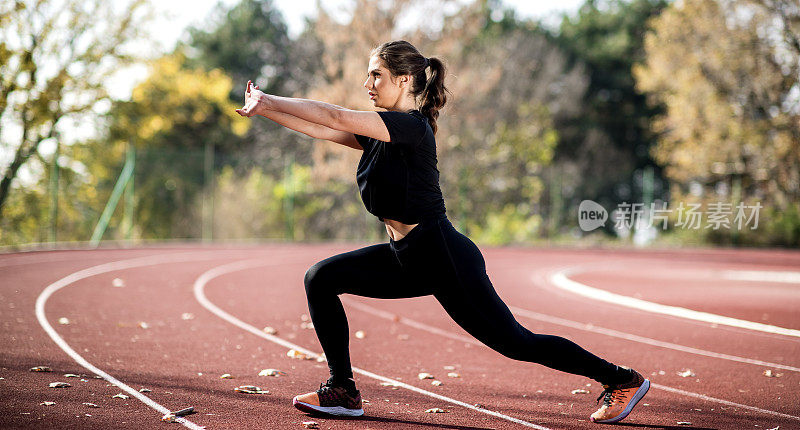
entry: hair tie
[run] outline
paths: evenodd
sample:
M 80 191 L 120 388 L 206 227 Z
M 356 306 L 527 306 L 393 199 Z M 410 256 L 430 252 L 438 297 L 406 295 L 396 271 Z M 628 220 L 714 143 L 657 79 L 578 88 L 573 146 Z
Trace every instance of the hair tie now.
M 430 65 L 430 63 L 429 58 L 425 57 L 424 56 L 425 62 L 425 68 L 429 67 Z

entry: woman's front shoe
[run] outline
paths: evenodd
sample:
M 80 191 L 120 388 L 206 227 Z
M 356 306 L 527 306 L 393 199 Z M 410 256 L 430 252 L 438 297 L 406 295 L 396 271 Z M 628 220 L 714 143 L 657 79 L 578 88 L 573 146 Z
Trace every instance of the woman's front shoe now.
M 363 415 L 362 400 L 359 391 L 354 388 L 352 389 L 332 385 L 330 381 L 320 385 L 320 388 L 316 391 L 294 397 L 293 404 L 299 410 L 310 413 L 317 413 L 338 416 L 350 416 L 355 417 Z

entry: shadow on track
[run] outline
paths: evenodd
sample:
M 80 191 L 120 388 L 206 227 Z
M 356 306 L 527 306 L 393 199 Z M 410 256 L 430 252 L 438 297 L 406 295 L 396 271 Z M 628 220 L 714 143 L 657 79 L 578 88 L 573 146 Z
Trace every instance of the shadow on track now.
M 459 425 L 455 425 L 431 423 L 422 422 L 371 416 L 351 417 L 341 417 L 322 414 L 305 414 L 305 416 L 318 418 L 322 418 L 333 421 L 355 421 L 392 424 L 413 425 L 434 428 L 464 430 L 492 430 L 497 427 L 475 427 Z
M 716 428 L 700 427 L 689 425 L 664 425 L 642 424 L 627 422 L 625 423 L 616 423 L 611 425 L 617 426 L 639 428 L 643 428 L 665 430 L 719 430 Z

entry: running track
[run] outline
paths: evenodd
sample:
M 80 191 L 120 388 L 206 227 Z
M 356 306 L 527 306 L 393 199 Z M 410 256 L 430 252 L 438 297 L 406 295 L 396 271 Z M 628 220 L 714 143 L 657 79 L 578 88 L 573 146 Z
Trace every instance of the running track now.
M 576 429 L 604 427 L 587 422 L 602 388 L 587 379 L 506 358 L 477 343 L 450 320 L 432 297 L 387 301 L 344 296 L 351 332 L 364 331 L 364 338 L 351 337 L 351 354 L 365 403 L 366 417 L 352 420 L 309 417 L 290 406 L 293 395 L 314 389 L 328 376 L 325 362 L 287 358 L 290 347 L 312 355 L 321 352 L 313 330 L 302 326 L 307 311 L 302 281 L 305 270 L 319 259 L 360 246 L 356 244 L 290 245 L 247 247 L 165 247 L 37 252 L 0 255 L 0 428 L 172 428 L 301 429 L 303 421 L 316 420 L 322 429 Z M 497 290 L 524 326 L 535 332 L 563 335 L 611 361 L 632 366 L 651 378 L 653 389 L 623 425 L 651 429 L 800 429 L 800 253 L 791 251 L 715 250 L 652 251 L 483 248 L 488 270 Z M 163 412 L 190 406 L 198 411 L 178 424 L 161 423 Z M 238 385 L 258 385 L 270 394 L 243 394 L 232 391 Z M 266 367 L 286 372 L 280 377 L 257 376 Z M 443 385 L 416 377 L 421 371 L 433 374 Z M 52 373 L 29 372 L 29 367 L 50 366 Z M 70 388 L 48 388 L 56 380 L 72 383 Z M 276 336 L 263 333 L 265 325 L 278 329 Z M 442 408 L 448 413 L 424 413 L 429 408 Z M 66 372 L 83 376 L 66 379 Z M 226 372 L 236 379 L 219 379 Z M 111 397 L 121 392 L 129 399 Z

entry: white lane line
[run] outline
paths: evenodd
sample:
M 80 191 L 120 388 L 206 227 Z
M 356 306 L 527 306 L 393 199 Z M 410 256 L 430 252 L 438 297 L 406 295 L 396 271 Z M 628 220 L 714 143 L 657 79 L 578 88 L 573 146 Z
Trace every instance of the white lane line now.
M 406 325 L 433 333 L 459 341 L 476 345 L 485 345 L 473 338 L 446 331 L 430 325 L 410 319 L 388 312 L 384 311 L 345 297 L 340 297 L 341 301 L 349 306 L 364 312 L 386 319 L 399 322 Z
M 800 372 L 800 368 L 781 364 L 724 354 L 658 340 L 583 323 L 531 311 L 513 306 L 508 306 L 514 315 L 558 325 L 619 338 L 636 342 L 694 354 L 714 358 L 791 371 Z M 449 332 L 432 326 L 372 307 L 354 300 L 341 297 L 342 301 L 355 309 L 378 316 L 382 318 L 399 322 L 403 324 L 463 342 L 478 345 L 484 344 L 472 338 Z
M 749 410 L 760 412 L 765 414 L 779 416 L 793 419 L 800 420 L 800 417 L 791 415 L 784 414 L 774 411 L 768 410 L 715 398 L 701 394 L 695 393 L 653 383 L 651 381 L 651 386 L 663 390 L 691 397 L 698 398 L 708 401 L 721 403 L 726 405 L 738 407 Z M 377 309 L 359 302 L 358 309 L 363 310 L 377 316 L 395 321 L 396 319 L 394 314 Z M 408 318 L 402 318 L 398 321 L 407 324 L 409 320 L 414 322 L 414 327 L 425 331 L 429 331 L 426 324 L 407 319 Z M 461 340 L 460 335 L 442 330 L 437 328 L 433 333 L 438 334 L 444 332 L 448 334 L 448 337 Z M 348 306 L 353 304 L 353 300 L 348 300 Z
M 596 333 L 645 344 L 679 351 L 713 358 L 726 360 L 791 371 L 800 372 L 800 368 L 792 366 L 753 359 L 725 354 L 658 340 L 615 330 L 578 322 L 536 312 L 513 306 L 509 306 L 513 313 L 527 318 L 581 330 Z
M 755 271 L 733 270 L 727 270 L 721 272 L 723 278 L 730 280 L 745 281 L 767 282 L 784 283 L 800 283 L 800 272 L 782 271 Z
M 800 417 L 769 410 L 765 410 L 760 408 L 736 403 L 704 395 L 657 384 L 651 383 L 651 387 L 677 394 L 700 399 L 705 401 L 714 402 L 751 411 L 775 416 L 795 420 L 800 420 Z
M 709 323 L 723 325 L 774 334 L 796 337 L 800 337 L 800 330 L 791 329 L 733 318 L 679 307 L 660 304 L 618 294 L 590 286 L 571 280 L 568 276 L 583 272 L 581 268 L 571 268 L 558 271 L 550 276 L 550 283 L 560 289 L 596 300 L 641 310 L 649 312 Z
M 317 358 L 321 355 L 276 336 L 268 334 L 224 311 L 207 299 L 204 290 L 208 282 L 220 276 L 239 271 L 267 265 L 263 260 L 244 260 L 237 262 L 218 266 L 202 274 L 194 283 L 194 295 L 198 302 L 208 310 L 224 320 L 250 333 L 290 349 L 298 350 L 311 357 Z M 548 428 L 490 410 L 477 407 L 473 405 L 435 393 L 355 367 L 353 367 L 353 372 L 422 394 L 439 400 L 467 408 L 481 413 L 490 415 L 528 427 L 540 430 L 549 430 Z
M 35 306 L 35 313 L 38 321 L 44 330 L 57 345 L 80 365 L 121 389 L 163 415 L 170 413 L 169 409 L 157 403 L 148 397 L 90 363 L 73 349 L 69 345 L 56 331 L 49 322 L 45 313 L 45 306 L 49 298 L 57 291 L 75 282 L 94 276 L 105 273 L 160 264 L 207 260 L 220 258 L 220 252 L 198 254 L 199 253 L 179 253 L 154 255 L 112 262 L 95 266 L 75 272 L 47 286 L 37 298 Z M 201 430 L 205 428 L 183 418 L 177 418 L 178 422 L 193 430 Z

